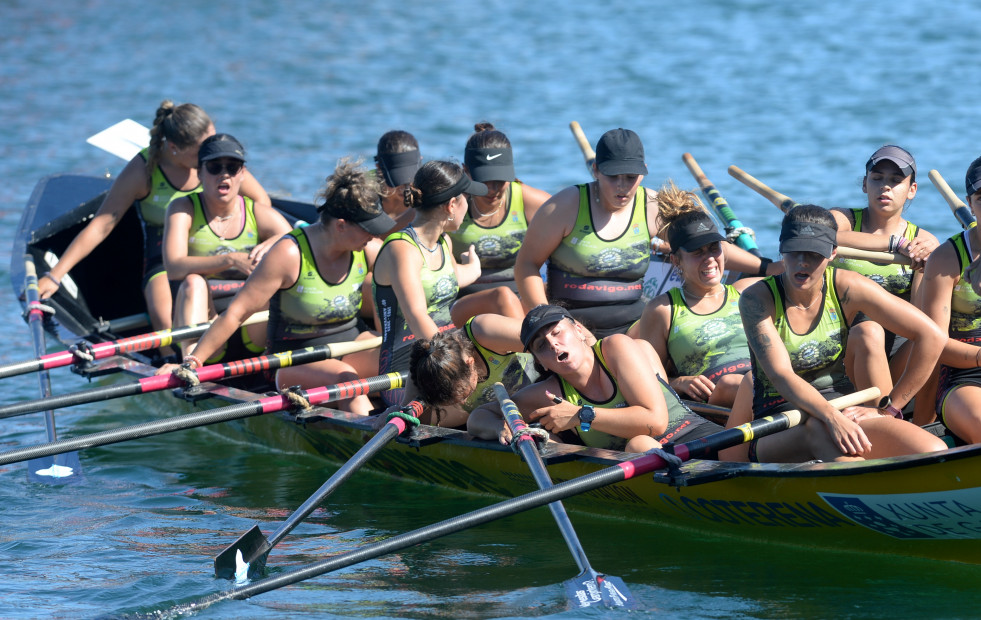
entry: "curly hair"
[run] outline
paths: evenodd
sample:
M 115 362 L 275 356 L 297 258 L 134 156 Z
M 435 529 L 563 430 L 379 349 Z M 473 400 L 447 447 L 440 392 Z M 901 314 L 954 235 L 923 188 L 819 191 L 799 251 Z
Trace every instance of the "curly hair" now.
M 338 217 L 344 218 L 346 213 L 364 213 L 377 214 L 382 213 L 378 201 L 382 183 L 376 176 L 368 173 L 362 166 L 362 159 L 355 160 L 345 157 L 340 160 L 332 174 L 326 178 L 325 186 L 318 193 L 316 198 L 318 205 L 317 209 L 322 223 L 326 225 Z

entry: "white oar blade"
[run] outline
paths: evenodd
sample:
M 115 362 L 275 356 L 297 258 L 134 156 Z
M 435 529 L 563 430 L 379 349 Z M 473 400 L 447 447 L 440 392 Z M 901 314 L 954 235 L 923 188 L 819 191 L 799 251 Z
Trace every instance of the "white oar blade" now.
M 126 119 L 88 138 L 88 143 L 128 161 L 134 157 L 139 151 L 149 145 L 149 130 L 142 125 L 130 119 Z

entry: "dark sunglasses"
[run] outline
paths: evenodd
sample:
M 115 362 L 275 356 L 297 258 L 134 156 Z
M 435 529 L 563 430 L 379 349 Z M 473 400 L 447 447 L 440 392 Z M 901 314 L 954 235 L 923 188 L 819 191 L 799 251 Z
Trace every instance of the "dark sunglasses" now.
M 230 176 L 235 176 L 240 171 L 244 164 L 240 161 L 233 161 L 235 160 L 223 163 L 218 161 L 209 161 L 205 163 L 205 167 L 208 173 L 216 176 L 221 174 L 223 170 L 227 171 Z

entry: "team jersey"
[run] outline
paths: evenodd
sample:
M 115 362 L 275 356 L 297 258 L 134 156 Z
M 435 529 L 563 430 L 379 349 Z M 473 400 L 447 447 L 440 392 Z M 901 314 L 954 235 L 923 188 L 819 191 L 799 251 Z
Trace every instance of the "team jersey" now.
M 511 281 L 514 279 L 514 263 L 519 249 L 525 238 L 528 226 L 524 210 L 522 187 L 520 182 L 512 181 L 510 187 L 507 204 L 502 207 L 505 211 L 505 216 L 501 223 L 493 227 L 483 227 L 475 222 L 468 211 L 457 231 L 447 233 L 453 242 L 456 259 L 460 262 L 462 253 L 468 250 L 470 245 L 474 245 L 481 264 L 481 276 L 474 284 Z
M 259 243 L 258 227 L 254 212 L 254 201 L 248 197 L 239 197 L 240 205 L 244 215 L 243 224 L 233 237 L 220 236 L 211 229 L 205 216 L 200 194 L 192 194 L 188 196 L 193 206 L 193 216 L 188 238 L 188 256 L 213 256 L 237 252 L 249 252 Z M 206 279 L 225 280 L 244 280 L 247 275 L 238 270 L 230 269 L 222 272 L 208 275 Z
M 650 237 L 646 212 L 647 189 L 638 187 L 629 224 L 617 238 L 606 240 L 599 237 L 593 225 L 588 184 L 579 185 L 580 201 L 576 222 L 572 232 L 565 237 L 549 258 L 547 271 L 548 299 L 566 302 L 570 307 L 616 304 L 640 300 L 644 278 L 650 259 Z
M 668 293 L 671 304 L 671 315 L 667 343 L 667 350 L 678 376 L 705 376 L 715 384 L 722 376 L 733 373 L 743 374 L 751 370 L 750 351 L 738 308 L 740 294 L 732 285 L 725 285 L 724 290 L 725 297 L 721 308 L 709 314 L 697 314 L 687 305 L 681 288 L 670 289 Z
M 836 257 L 832 262 L 832 266 L 857 272 L 874 281 L 892 294 L 902 298 L 906 301 L 910 300 L 913 272 L 909 265 L 887 264 L 865 260 Z M 851 209 L 854 223 L 852 230 L 861 233 L 863 220 L 868 209 Z M 914 224 L 907 222 L 903 237 L 911 241 L 918 235 L 920 228 Z
M 773 294 L 775 310 L 774 325 L 789 355 L 794 372 L 818 390 L 845 390 L 850 383 L 845 373 L 844 358 L 848 329 L 835 286 L 835 268 L 829 265 L 824 274 L 824 294 L 821 304 L 819 323 L 806 334 L 795 334 L 786 316 L 785 293 L 779 276 L 771 276 L 763 280 Z M 785 398 L 779 393 L 753 357 L 754 401 L 753 409 L 757 418 L 764 415 L 768 409 L 785 402 Z
M 534 367 L 534 359 L 530 354 L 522 352 L 499 353 L 482 346 L 474 335 L 472 325 L 475 317 L 471 317 L 464 326 L 465 333 L 475 348 L 479 357 L 483 362 L 488 373 L 487 378 L 478 383 L 473 393 L 468 397 L 463 406 L 468 412 L 488 402 L 496 402 L 496 397 L 493 389 L 494 383 L 501 382 L 510 394 L 525 386 L 535 382 L 539 376 Z
M 295 283 L 288 288 L 277 291 L 270 300 L 268 331 L 271 340 L 304 340 L 319 338 L 349 329 L 357 323 L 362 303 L 362 286 L 368 271 L 365 254 L 362 250 L 350 252 L 348 270 L 338 283 L 327 282 L 320 273 L 310 242 L 303 228 L 297 228 L 283 237 L 297 243 L 300 254 L 300 269 Z

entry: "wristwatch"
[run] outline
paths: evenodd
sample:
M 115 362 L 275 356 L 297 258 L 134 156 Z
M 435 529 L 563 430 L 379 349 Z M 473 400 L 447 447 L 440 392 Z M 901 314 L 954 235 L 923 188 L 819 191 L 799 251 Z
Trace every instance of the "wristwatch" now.
M 591 424 L 595 418 L 595 412 L 593 406 L 587 404 L 581 407 L 578 412 L 578 416 L 580 421 L 580 427 L 582 431 L 587 432 L 590 430 Z
M 879 401 L 877 408 L 899 419 L 903 419 L 903 415 L 901 410 L 897 408 L 892 404 L 891 397 L 887 395 Z

